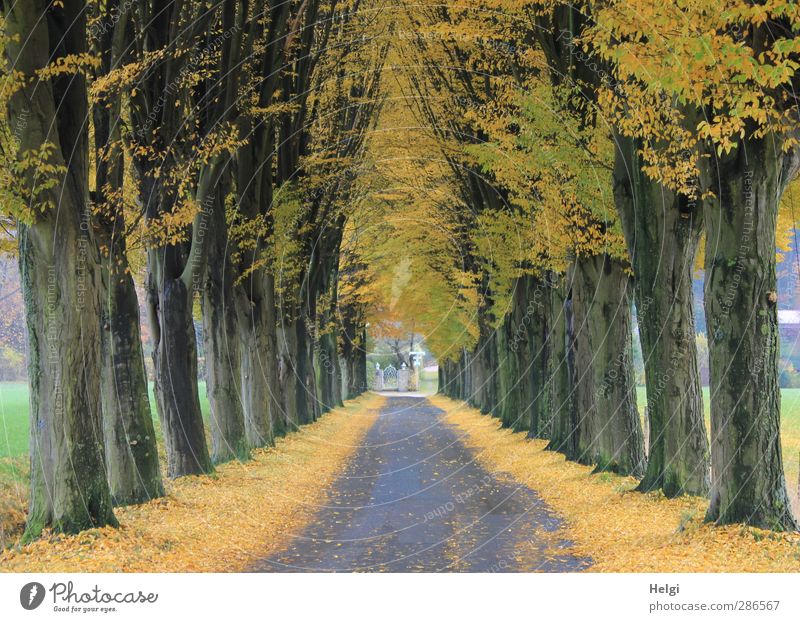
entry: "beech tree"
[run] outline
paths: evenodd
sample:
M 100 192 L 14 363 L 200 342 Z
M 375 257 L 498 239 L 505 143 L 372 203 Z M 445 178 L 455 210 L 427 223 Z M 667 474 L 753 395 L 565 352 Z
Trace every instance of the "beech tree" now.
M 780 446 L 780 397 L 777 372 L 778 350 L 777 299 L 775 269 L 776 223 L 781 194 L 798 169 L 795 84 L 797 15 L 792 5 L 778 2 L 754 3 L 690 2 L 678 5 L 643 2 L 633 11 L 623 3 L 611 2 L 598 13 L 596 33 L 592 42 L 598 54 L 614 63 L 615 75 L 626 98 L 637 98 L 653 107 L 654 114 L 643 115 L 621 108 L 622 101 L 607 90 L 602 96 L 624 134 L 641 141 L 637 152 L 651 177 L 701 204 L 706 228 L 705 267 L 705 306 L 709 337 L 711 380 L 711 444 L 712 488 L 708 519 L 719 523 L 742 522 L 773 529 L 796 529 L 788 499 Z
M 128 215 L 136 210 L 125 193 L 125 157 L 121 126 L 122 98 L 104 89 L 103 82 L 111 78 L 111 72 L 123 63 L 130 41 L 128 34 L 128 13 L 121 10 L 118 0 L 94 3 L 88 39 L 99 62 L 92 77 L 91 120 L 94 137 L 93 153 L 94 183 L 92 198 L 93 229 L 97 239 L 101 260 L 101 390 L 106 467 L 114 504 L 140 503 L 164 494 L 158 459 L 158 452 L 150 405 L 140 330 L 139 304 L 128 254 L 128 238 L 132 224 Z
M 45 527 L 67 532 L 116 524 L 104 466 L 100 392 L 101 364 L 99 319 L 101 315 L 99 261 L 89 213 L 89 108 L 85 73 L 94 65 L 87 52 L 86 19 L 83 3 L 71 0 L 49 7 L 40 0 L 3 3 L 5 55 L 13 81 L 6 81 L 8 122 L 17 143 L 14 181 L 22 209 L 16 213 L 19 260 L 28 338 L 28 367 L 30 382 L 30 439 L 31 488 L 26 538 L 37 537 Z
M 635 141 L 613 131 L 613 184 L 614 206 L 622 225 L 632 267 L 640 338 L 644 355 L 647 396 L 646 415 L 650 430 L 647 467 L 640 490 L 662 489 L 668 497 L 684 493 L 705 494 L 708 489 L 708 444 L 705 433 L 695 339 L 692 273 L 702 222 L 700 210 L 684 196 L 650 179 L 642 169 Z M 597 105 L 601 89 L 613 89 L 611 74 L 613 64 L 598 57 L 584 42 L 584 36 L 594 24 L 591 4 L 546 1 L 533 3 L 535 35 L 550 67 L 550 79 L 561 91 L 562 98 L 585 125 L 598 125 L 608 133 L 608 120 Z

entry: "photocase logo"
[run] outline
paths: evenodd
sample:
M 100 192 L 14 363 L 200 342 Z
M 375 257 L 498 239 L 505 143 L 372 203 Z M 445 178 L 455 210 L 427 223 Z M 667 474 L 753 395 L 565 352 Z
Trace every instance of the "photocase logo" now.
M 35 582 L 30 582 L 23 586 L 20 592 L 20 602 L 23 608 L 27 610 L 31 610 L 35 609 L 43 602 L 45 595 L 45 588 L 41 583 Z

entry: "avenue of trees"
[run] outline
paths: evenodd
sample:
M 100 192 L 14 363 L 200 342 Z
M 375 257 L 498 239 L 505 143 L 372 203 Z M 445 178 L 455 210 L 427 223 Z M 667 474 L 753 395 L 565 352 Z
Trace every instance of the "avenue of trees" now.
M 0 159 L 4 249 L 19 259 L 28 341 L 31 483 L 27 536 L 116 524 L 113 507 L 163 496 L 163 478 L 206 473 L 308 423 L 367 388 L 366 328 L 410 322 L 440 361 L 439 391 L 469 403 L 577 461 L 640 479 L 639 490 L 709 496 L 708 520 L 796 530 L 784 477 L 779 432 L 776 234 L 791 227 L 780 200 L 800 164 L 797 69 L 800 63 L 800 13 L 791 2 L 726 0 L 564 2 L 557 0 L 468 0 L 453 7 L 431 0 L 391 3 L 374 0 L 3 0 Z M 704 269 L 711 384 L 711 435 L 704 422 L 693 312 L 692 277 L 698 265 Z M 140 303 L 152 341 L 155 399 L 167 470 L 160 467 L 140 329 Z M 636 405 L 631 341 L 637 322 L 646 367 L 646 435 Z M 201 321 L 210 417 L 207 430 L 200 409 L 195 321 Z
M 364 377 L 350 376 L 343 396 L 338 343 L 350 373 L 363 366 L 363 324 L 357 311 L 342 311 L 355 324 L 333 322 L 344 211 L 363 152 L 364 138 L 380 105 L 379 86 L 385 48 L 374 13 L 361 10 L 360 2 L 225 0 L 221 2 L 27 0 L 3 3 L 3 44 L 7 65 L 2 92 L 7 116 L 3 128 L 4 216 L 9 234 L 16 240 L 26 312 L 31 415 L 31 487 L 27 536 L 34 537 L 46 527 L 70 532 L 115 522 L 113 505 L 142 502 L 163 494 L 162 478 L 212 472 L 215 463 L 247 456 L 250 448 L 263 447 L 364 389 Z M 142 273 L 148 328 L 153 341 L 154 388 L 168 471 L 160 472 L 141 341 L 136 276 Z M 200 408 L 194 316 L 202 314 L 208 397 L 211 405 L 209 449 Z
M 533 437 L 550 439 L 550 447 L 578 461 L 641 478 L 639 490 L 710 495 L 707 519 L 723 523 L 742 522 L 776 530 L 797 529 L 787 493 L 781 453 L 776 276 L 776 234 L 782 193 L 798 171 L 797 49 L 800 14 L 793 3 L 704 1 L 673 3 L 643 1 L 563 2 L 545 0 L 523 3 L 484 0 L 472 11 L 453 11 L 430 2 L 428 36 L 411 37 L 420 62 L 429 63 L 418 88 L 426 105 L 423 112 L 448 140 L 460 143 L 450 160 L 463 185 L 463 197 L 480 223 L 475 261 L 485 287 L 479 312 L 480 338 L 451 353 L 440 369 L 445 392 L 473 403 Z M 709 439 L 704 425 L 693 315 L 692 276 L 703 237 L 704 298 L 710 356 L 711 427 Z M 649 437 L 647 449 L 636 409 L 631 360 L 631 310 L 634 303 L 645 364 Z

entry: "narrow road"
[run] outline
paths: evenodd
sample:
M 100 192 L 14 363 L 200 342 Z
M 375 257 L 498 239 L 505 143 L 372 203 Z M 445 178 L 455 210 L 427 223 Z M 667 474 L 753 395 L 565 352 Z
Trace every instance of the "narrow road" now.
M 326 506 L 321 507 L 305 532 L 295 535 L 285 550 L 259 563 L 253 570 L 269 572 L 312 571 L 354 571 L 371 572 L 448 571 L 503 572 L 528 571 L 559 572 L 583 570 L 590 562 L 569 554 L 568 543 L 555 536 L 561 522 L 533 490 L 489 473 L 479 465 L 472 452 L 460 441 L 457 429 L 443 421 L 442 412 L 423 397 L 387 397 L 387 402 L 344 473 L 334 483 Z

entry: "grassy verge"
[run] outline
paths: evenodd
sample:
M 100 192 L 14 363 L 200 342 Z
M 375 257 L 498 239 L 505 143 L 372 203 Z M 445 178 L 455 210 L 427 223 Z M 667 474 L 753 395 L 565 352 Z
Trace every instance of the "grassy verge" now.
M 419 392 L 427 395 L 431 395 L 435 394 L 438 388 L 438 372 L 428 371 L 424 370 L 420 370 L 419 388 Z
M 0 551 L 14 542 L 23 532 L 28 500 L 29 466 L 28 455 L 29 433 L 29 388 L 27 382 L 0 382 Z M 166 459 L 153 391 L 153 383 L 149 383 L 149 392 L 151 408 L 159 450 L 162 472 L 166 473 Z M 208 426 L 210 407 L 206 393 L 205 382 L 199 381 L 199 390 L 201 410 L 206 424 L 206 434 L 210 444 L 210 430 Z
M 778 534 L 741 526 L 713 527 L 702 522 L 708 501 L 697 497 L 667 499 L 658 493 L 644 494 L 633 492 L 636 480 L 605 473 L 592 474 L 592 468 L 566 461 L 561 454 L 545 451 L 546 441 L 533 440 L 501 428 L 498 421 L 458 402 L 436 395 L 431 401 L 446 412 L 446 421 L 458 427 L 465 443 L 475 451 L 478 460 L 487 470 L 508 475 L 535 490 L 564 519 L 567 539 L 575 543 L 574 553 L 593 558 L 592 571 L 613 572 L 800 572 L 800 534 Z
M 371 393 L 325 415 L 320 420 L 278 440 L 274 448 L 254 451 L 251 462 L 221 465 L 214 476 L 187 477 L 167 482 L 167 496 L 142 505 L 116 509 L 116 513 L 121 525 L 119 529 L 105 528 L 86 531 L 74 536 L 49 535 L 29 545 L 11 547 L 0 555 L 0 570 L 12 572 L 142 572 L 244 571 L 257 560 L 278 551 L 291 535 L 302 529 L 324 498 L 326 488 L 343 469 L 374 421 L 384 399 Z

